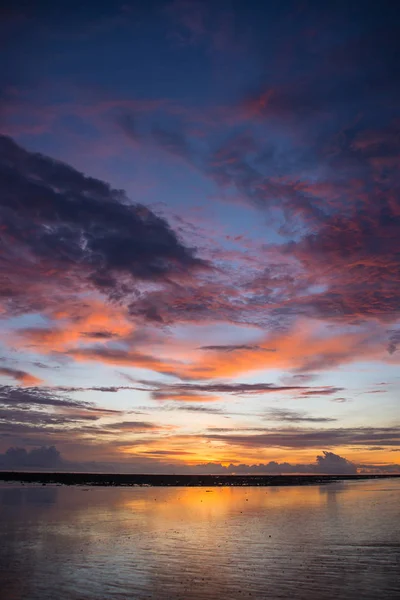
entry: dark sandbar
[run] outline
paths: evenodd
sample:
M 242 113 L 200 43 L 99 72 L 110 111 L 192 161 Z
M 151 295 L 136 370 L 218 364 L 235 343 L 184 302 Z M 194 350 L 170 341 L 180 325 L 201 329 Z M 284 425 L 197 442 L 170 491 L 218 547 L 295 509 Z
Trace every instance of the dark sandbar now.
M 47 472 L 0 472 L 0 481 L 45 484 L 80 485 L 91 486 L 141 486 L 164 487 L 178 486 L 183 487 L 260 486 L 264 487 L 277 486 L 319 485 L 337 481 L 376 479 L 394 477 L 400 477 L 400 474 L 380 475 L 372 474 L 354 475 L 211 475 L 137 474 L 122 474 Z

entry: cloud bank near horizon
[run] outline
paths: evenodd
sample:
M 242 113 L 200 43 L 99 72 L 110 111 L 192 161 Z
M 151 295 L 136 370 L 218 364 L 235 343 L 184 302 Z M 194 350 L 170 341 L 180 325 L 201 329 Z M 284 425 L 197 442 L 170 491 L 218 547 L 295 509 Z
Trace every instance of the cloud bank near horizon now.
M 293 464 L 286 462 L 280 463 L 272 460 L 268 463 L 250 464 L 235 464 L 223 465 L 219 463 L 211 463 L 191 465 L 162 463 L 134 462 L 125 461 L 124 463 L 72 462 L 64 459 L 60 452 L 53 446 L 44 446 L 30 449 L 10 447 L 0 457 L 0 469 L 21 471 L 28 470 L 74 472 L 107 472 L 165 474 L 189 474 L 260 475 L 309 474 L 342 475 L 369 474 L 400 474 L 400 465 L 392 464 L 385 465 L 367 464 L 358 465 L 332 452 L 323 451 L 321 455 L 317 455 L 313 463 Z

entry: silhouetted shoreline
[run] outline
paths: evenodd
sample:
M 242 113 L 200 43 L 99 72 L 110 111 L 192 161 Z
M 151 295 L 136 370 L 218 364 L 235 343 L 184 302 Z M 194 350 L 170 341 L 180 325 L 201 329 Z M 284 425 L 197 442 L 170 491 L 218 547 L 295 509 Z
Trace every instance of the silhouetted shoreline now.
M 120 474 L 48 472 L 0 472 L 0 481 L 28 483 L 97 486 L 138 486 L 161 487 L 195 487 L 258 486 L 263 487 L 282 486 L 319 485 L 338 481 L 376 479 L 400 477 L 400 474 L 372 474 L 350 475 L 211 475 L 137 474 Z

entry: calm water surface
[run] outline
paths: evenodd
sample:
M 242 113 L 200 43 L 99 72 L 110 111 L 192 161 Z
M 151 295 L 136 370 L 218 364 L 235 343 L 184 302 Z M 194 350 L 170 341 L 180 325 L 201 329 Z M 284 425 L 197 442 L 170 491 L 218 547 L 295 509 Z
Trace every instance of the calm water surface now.
M 254 598 L 319 600 L 330 599 L 400 599 L 400 481 L 388 479 L 330 484 L 323 486 L 280 488 L 123 488 L 36 487 L 0 484 L 0 596 L 4 600 L 72 600 L 173 599 L 193 600 Z

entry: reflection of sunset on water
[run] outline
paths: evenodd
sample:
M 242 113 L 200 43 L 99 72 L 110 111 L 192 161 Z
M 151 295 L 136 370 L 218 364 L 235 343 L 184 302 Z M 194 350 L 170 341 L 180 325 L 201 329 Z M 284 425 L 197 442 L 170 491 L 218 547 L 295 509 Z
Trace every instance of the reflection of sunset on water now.
M 400 524 L 398 499 L 400 480 L 379 480 L 339 482 L 321 486 L 258 488 L 166 488 L 144 487 L 139 488 L 40 486 L 0 485 L 0 506 L 3 518 L 0 523 L 0 579 L 5 597 L 15 600 L 52 600 L 55 588 L 62 600 L 89 600 L 126 598 L 168 600 L 174 599 L 187 600 L 240 600 L 248 594 L 257 599 L 272 598 L 311 600 L 375 600 L 380 597 L 392 600 L 400 594 L 398 571 Z
M 121 507 L 131 510 L 137 510 L 152 514 L 156 518 L 162 519 L 166 518 L 179 521 L 184 518 L 195 519 L 209 516 L 213 518 L 223 518 L 230 513 L 237 514 L 241 512 L 263 509 L 267 511 L 274 511 L 284 507 L 296 507 L 307 506 L 311 507 L 320 503 L 320 494 L 318 486 L 286 486 L 282 488 L 275 487 L 263 488 L 218 487 L 209 489 L 193 487 L 170 489 L 152 488 L 153 501 L 149 501 L 149 493 L 141 494 L 140 489 L 133 499 L 127 498 L 122 502 Z

